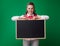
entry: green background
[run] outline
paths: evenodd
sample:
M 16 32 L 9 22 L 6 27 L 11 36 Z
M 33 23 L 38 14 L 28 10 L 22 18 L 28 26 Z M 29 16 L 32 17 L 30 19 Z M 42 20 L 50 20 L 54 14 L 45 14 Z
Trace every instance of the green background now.
M 46 31 L 47 37 L 45 40 L 41 39 L 43 40 L 39 40 L 39 45 L 42 46 L 60 46 L 60 19 L 59 21 L 60 17 L 60 1 L 58 0 L 0 0 L 0 46 L 22 46 L 22 42 L 24 41 L 20 40 L 16 40 L 15 35 L 15 22 L 11 20 L 12 15 L 13 16 L 17 16 L 18 15 L 19 16 L 25 13 L 26 11 L 26 7 L 27 3 L 31 1 L 32 2 L 34 2 L 35 6 L 36 13 L 40 15 L 48 15 L 50 17 L 49 21 L 48 19 L 46 23 L 47 27 L 46 25 L 47 29 L 47 33 Z

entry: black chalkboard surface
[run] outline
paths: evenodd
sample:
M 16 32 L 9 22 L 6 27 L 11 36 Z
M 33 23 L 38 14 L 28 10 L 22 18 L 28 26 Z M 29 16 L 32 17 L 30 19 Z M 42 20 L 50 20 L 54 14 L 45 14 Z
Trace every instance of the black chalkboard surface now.
M 46 36 L 45 24 L 46 24 L 44 20 L 17 20 L 16 23 L 16 37 L 17 39 L 22 38 L 22 39 L 25 38 L 37 38 L 42 39 L 40 38 L 44 39 Z

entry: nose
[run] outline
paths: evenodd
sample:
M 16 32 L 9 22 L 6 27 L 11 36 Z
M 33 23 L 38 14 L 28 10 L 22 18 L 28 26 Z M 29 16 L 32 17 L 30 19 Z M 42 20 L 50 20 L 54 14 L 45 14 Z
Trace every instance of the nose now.
M 34 9 L 30 8 L 30 12 L 31 11 Z

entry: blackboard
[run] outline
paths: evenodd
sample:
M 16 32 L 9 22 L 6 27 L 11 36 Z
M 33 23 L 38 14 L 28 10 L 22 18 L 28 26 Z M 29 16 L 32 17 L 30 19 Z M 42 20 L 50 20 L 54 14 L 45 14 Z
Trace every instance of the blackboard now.
M 19 39 L 27 38 L 31 38 L 44 39 L 46 38 L 46 32 L 45 28 L 46 28 L 45 24 L 46 24 L 45 20 L 17 20 L 16 23 L 16 38 Z

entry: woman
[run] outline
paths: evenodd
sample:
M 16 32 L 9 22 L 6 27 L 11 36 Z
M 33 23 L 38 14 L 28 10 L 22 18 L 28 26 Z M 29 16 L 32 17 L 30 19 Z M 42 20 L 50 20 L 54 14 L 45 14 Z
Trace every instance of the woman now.
M 43 20 L 41 19 L 45 20 L 49 19 L 49 16 L 40 16 L 35 13 L 35 7 L 33 3 L 31 2 L 29 2 L 27 6 L 26 14 L 21 16 L 14 16 L 13 15 L 12 20 L 16 21 L 14 20 Z M 29 45 L 35 46 L 39 46 L 39 40 L 38 39 L 30 38 L 25 38 L 27 39 L 23 39 L 23 46 L 31 46 Z

